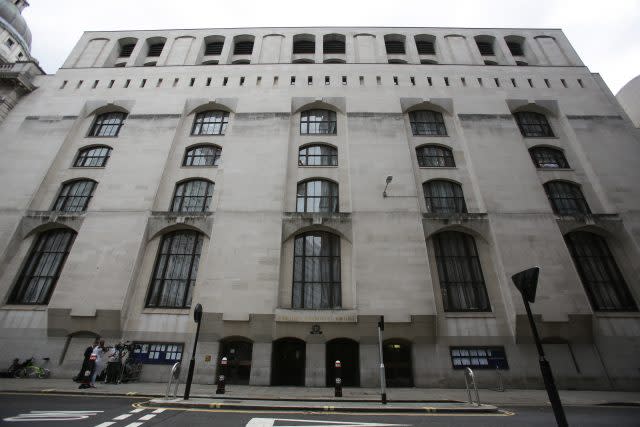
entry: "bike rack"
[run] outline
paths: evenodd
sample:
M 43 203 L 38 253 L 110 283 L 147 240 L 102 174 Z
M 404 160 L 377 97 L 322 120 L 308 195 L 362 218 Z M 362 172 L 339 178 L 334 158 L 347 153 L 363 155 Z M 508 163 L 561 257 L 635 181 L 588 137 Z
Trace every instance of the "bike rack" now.
M 468 395 L 469 403 L 474 406 L 480 406 L 480 402 L 479 397 L 477 386 L 476 386 L 474 374 L 471 368 L 467 367 L 464 372 L 464 374 L 466 389 Z M 471 384 L 474 390 L 475 394 L 475 401 L 473 400 L 470 385 Z
M 175 386 L 173 392 L 172 398 L 176 398 L 178 389 L 180 382 L 179 378 L 181 369 L 181 365 L 180 362 L 176 362 L 172 367 L 171 370 L 165 395 L 164 399 L 167 400 L 169 399 L 170 391 L 172 383 L 175 379 Z

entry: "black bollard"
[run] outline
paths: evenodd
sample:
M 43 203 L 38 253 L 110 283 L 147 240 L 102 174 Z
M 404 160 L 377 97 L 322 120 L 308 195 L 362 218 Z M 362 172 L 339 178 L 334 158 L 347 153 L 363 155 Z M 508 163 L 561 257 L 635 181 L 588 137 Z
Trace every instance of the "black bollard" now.
M 223 357 L 221 361 L 220 368 L 220 373 L 218 379 L 217 385 L 216 394 L 225 394 L 225 384 L 226 378 L 227 362 L 227 358 Z
M 340 360 L 336 360 L 335 363 L 335 379 L 334 396 L 337 397 L 342 397 L 342 387 L 341 368 L 341 364 Z

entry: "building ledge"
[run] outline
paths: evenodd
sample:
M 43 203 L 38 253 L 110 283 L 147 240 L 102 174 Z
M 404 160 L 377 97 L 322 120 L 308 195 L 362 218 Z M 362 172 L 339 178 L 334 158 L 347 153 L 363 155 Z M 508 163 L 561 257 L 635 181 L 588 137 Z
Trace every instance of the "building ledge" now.
M 357 323 L 358 319 L 358 314 L 357 310 L 349 309 L 308 310 L 300 309 L 294 309 L 276 308 L 275 313 L 275 322 L 288 322 L 311 323 Z
M 32 61 L 21 61 L 18 62 L 0 65 L 0 81 L 8 81 L 9 83 L 19 87 L 27 92 L 31 92 L 37 88 L 33 82 L 35 76 L 47 74 L 38 66 L 38 64 Z
M 435 220 L 444 221 L 447 223 L 451 223 L 453 224 L 460 223 L 472 220 L 487 220 L 487 213 L 423 213 L 423 219 L 430 220 Z

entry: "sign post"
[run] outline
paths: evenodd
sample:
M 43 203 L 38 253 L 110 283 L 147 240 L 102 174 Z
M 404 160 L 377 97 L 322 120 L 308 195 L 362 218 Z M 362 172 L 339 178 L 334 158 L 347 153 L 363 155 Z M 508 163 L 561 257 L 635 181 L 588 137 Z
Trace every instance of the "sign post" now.
M 382 404 L 387 404 L 386 387 L 385 368 L 384 364 L 383 355 L 383 338 L 382 331 L 384 331 L 384 316 L 380 316 L 380 319 L 378 323 L 378 330 L 379 348 L 380 370 L 381 399 Z
M 202 316 L 203 309 L 201 304 L 197 304 L 194 310 L 194 320 L 197 324 L 197 326 L 195 338 L 189 366 L 187 379 L 185 387 L 184 400 L 188 400 L 190 395 L 190 390 L 193 378 L 194 371 L 195 367 L 195 359 L 197 344 L 199 336 L 200 327 Z
M 545 386 L 557 423 L 558 427 L 567 427 L 568 425 L 561 401 L 557 390 L 549 363 L 546 359 L 544 352 L 530 307 L 530 303 L 535 302 L 535 296 L 537 287 L 539 272 L 539 267 L 534 267 L 518 273 L 512 276 L 512 280 L 517 289 L 521 292 L 527 315 L 539 356 L 539 363 Z

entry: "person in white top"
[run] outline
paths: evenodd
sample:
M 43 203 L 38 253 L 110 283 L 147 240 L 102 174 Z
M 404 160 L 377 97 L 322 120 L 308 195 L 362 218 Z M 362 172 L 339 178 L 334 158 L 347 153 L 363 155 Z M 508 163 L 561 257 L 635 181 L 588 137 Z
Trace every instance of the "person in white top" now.
M 95 388 L 95 382 L 96 378 L 103 370 L 106 365 L 107 359 L 106 355 L 107 349 L 105 348 L 105 344 L 104 340 L 100 340 L 98 345 L 94 348 L 92 353 L 92 357 L 95 356 L 95 367 L 91 379 L 90 386 Z

